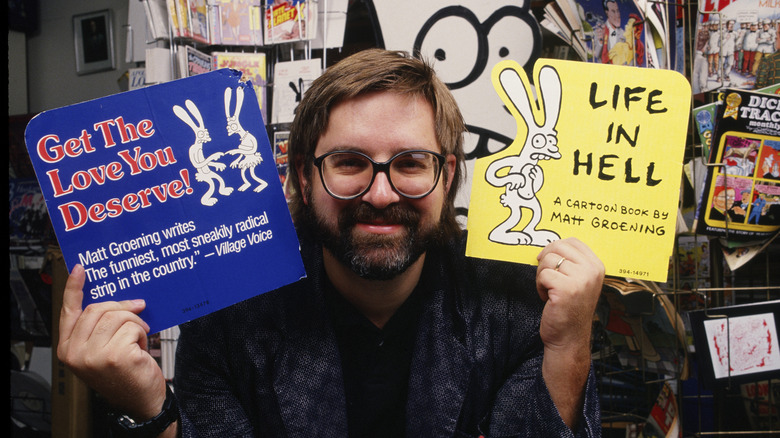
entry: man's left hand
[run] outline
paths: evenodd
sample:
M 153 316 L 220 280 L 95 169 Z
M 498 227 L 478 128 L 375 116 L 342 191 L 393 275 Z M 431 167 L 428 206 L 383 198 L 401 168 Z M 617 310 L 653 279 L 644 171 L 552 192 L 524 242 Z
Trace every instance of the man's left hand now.
M 589 345 L 593 315 L 601 292 L 605 270 L 604 265 L 587 245 L 575 238 L 568 238 L 563 240 L 555 241 L 546 246 L 537 257 L 539 264 L 536 277 L 537 290 L 542 300 L 546 302 L 541 321 L 540 334 L 545 347 L 549 349 L 566 349 L 581 345 L 584 341 Z

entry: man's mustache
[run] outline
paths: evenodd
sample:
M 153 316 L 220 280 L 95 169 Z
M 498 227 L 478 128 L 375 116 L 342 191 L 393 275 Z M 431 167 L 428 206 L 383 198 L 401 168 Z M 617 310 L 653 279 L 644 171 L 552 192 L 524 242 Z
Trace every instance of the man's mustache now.
M 358 223 L 379 223 L 396 224 L 408 226 L 416 225 L 420 219 L 420 214 L 414 209 L 408 206 L 397 204 L 393 204 L 385 208 L 379 209 L 367 203 L 361 203 L 341 211 L 339 222 L 341 229 L 350 228 Z

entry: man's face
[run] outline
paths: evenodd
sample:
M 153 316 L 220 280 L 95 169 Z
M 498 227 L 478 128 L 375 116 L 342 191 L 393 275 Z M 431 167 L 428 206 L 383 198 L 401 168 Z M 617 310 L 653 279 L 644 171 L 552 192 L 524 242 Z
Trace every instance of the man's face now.
M 433 192 L 421 199 L 408 199 L 394 191 L 389 182 L 387 174 L 380 172 L 367 192 L 354 200 L 340 200 L 332 197 L 324 190 L 317 167 L 313 166 L 310 180 L 299 170 L 299 175 L 305 186 L 304 198 L 310 214 L 310 221 L 323 241 L 323 246 L 338 260 L 366 279 L 390 279 L 404 271 L 424 253 L 429 243 L 435 239 L 449 183 L 444 181 L 444 174 L 453 175 L 455 167 L 455 158 L 451 154 L 446 160 L 447 172 L 443 174 Z M 364 95 L 340 103 L 332 108 L 327 129 L 319 139 L 314 154 L 315 158 L 332 151 L 358 151 L 370 156 L 375 162 L 384 162 L 403 150 L 422 149 L 441 152 L 435 136 L 433 108 L 421 97 L 410 97 L 388 92 L 378 92 Z
M 717 208 L 722 210 L 726 210 L 734 201 L 735 197 L 735 190 L 729 188 L 722 191 L 717 195 L 713 199 L 713 205 Z
M 621 18 L 617 3 L 613 1 L 607 2 L 607 8 L 606 12 L 607 16 L 607 21 L 615 28 L 619 28 L 621 23 Z

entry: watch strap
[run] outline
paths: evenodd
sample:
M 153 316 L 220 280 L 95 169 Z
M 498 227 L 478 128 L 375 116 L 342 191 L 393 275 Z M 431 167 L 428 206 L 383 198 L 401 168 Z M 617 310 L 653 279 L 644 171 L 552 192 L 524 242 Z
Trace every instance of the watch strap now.
M 124 414 L 113 414 L 113 420 L 111 423 L 113 436 L 117 437 L 138 438 L 149 438 L 156 437 L 168 428 L 171 424 L 179 419 L 179 412 L 177 400 L 170 386 L 166 383 L 166 398 L 161 411 L 154 417 L 142 422 L 139 422 Z

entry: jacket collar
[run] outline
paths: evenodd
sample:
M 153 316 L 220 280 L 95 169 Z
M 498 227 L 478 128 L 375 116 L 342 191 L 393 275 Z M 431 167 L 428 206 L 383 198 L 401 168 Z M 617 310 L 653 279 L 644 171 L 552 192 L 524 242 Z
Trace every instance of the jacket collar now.
M 325 272 L 322 263 L 321 248 L 316 244 L 312 250 L 312 258 L 307 270 L 309 284 L 302 289 L 308 289 L 293 316 L 300 324 L 289 327 L 288 334 L 275 361 L 274 385 L 286 431 L 292 437 L 347 437 L 346 406 L 338 347 L 335 334 L 326 312 L 324 293 Z M 436 263 L 426 271 L 434 275 L 436 287 L 427 302 L 420 323 L 411 368 L 407 406 L 407 436 L 453 436 L 468 387 L 472 363 L 463 336 L 464 322 L 458 311 L 453 287 L 449 284 L 441 258 L 428 253 L 426 263 Z
M 318 245 L 311 245 L 310 241 L 301 240 L 302 254 L 306 267 L 307 277 L 294 300 L 294 308 L 289 311 L 287 318 L 288 326 L 280 343 L 281 347 L 274 364 L 274 385 L 286 434 L 291 437 L 306 437 L 317 436 L 342 438 L 348 436 L 345 399 L 338 348 L 334 331 L 326 312 L 324 290 L 326 278 L 322 261 L 322 248 Z
M 445 289 L 436 289 L 421 320 L 411 368 L 407 406 L 407 436 L 454 436 L 460 412 L 466 396 L 472 366 L 472 362 L 462 334 L 462 322 L 456 312 L 452 300 L 452 290 Z

